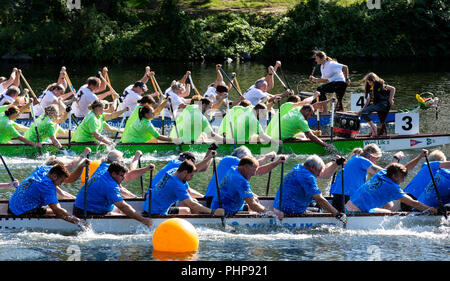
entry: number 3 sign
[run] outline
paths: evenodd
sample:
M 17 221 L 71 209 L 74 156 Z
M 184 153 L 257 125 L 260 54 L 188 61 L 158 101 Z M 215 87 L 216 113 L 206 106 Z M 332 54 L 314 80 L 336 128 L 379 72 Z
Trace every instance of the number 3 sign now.
M 399 135 L 407 135 L 418 134 L 419 132 L 419 113 L 413 113 L 410 112 L 406 113 L 399 113 L 395 114 L 395 133 Z

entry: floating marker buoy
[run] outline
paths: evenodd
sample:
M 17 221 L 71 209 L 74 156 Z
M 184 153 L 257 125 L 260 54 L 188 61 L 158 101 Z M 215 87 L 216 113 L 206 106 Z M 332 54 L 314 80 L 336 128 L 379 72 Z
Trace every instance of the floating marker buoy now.
M 186 220 L 178 218 L 172 218 L 165 221 L 158 226 L 154 232 L 152 240 L 153 246 L 153 250 L 161 252 L 174 252 L 178 253 L 198 251 L 199 241 L 198 234 L 194 226 Z

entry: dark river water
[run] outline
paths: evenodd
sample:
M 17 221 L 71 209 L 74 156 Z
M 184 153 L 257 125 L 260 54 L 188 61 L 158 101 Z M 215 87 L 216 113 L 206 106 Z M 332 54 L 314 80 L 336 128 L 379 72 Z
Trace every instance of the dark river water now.
M 438 227 L 426 226 L 405 226 L 400 223 L 391 227 L 374 231 L 348 230 L 330 226 L 317 229 L 297 231 L 280 228 L 255 230 L 241 229 L 231 232 L 215 228 L 198 227 L 200 242 L 199 251 L 186 259 L 193 260 L 225 260 L 230 261 L 253 260 L 287 260 L 292 261 L 315 260 L 450 260 L 450 228 L 448 220 Z M 73 259 L 74 252 L 82 260 L 152 260 L 159 259 L 152 254 L 152 231 L 144 230 L 128 235 L 118 235 L 84 232 L 69 235 L 37 232 L 0 232 L 0 260 L 54 260 L 63 261 Z M 430 91 L 440 98 L 438 121 L 434 110 L 420 111 L 420 133 L 449 132 L 450 104 L 450 72 L 445 67 L 447 63 L 426 61 L 404 62 L 381 62 L 341 61 L 349 66 L 352 82 L 343 103 L 349 108 L 350 93 L 363 92 L 363 86 L 359 82 L 366 73 L 373 71 L 397 89 L 393 109 L 411 108 L 417 105 L 415 94 Z M 187 69 L 192 71 L 192 79 L 202 95 L 206 89 L 207 85 L 215 80 L 215 65 L 211 63 L 156 63 L 138 64 L 108 64 L 111 82 L 116 91 L 121 93 L 125 87 L 141 78 L 146 65 L 150 65 L 163 91 L 169 86 L 171 81 L 180 79 Z M 49 84 L 56 81 L 61 65 L 43 64 L 12 65 L 0 64 L 0 76 L 8 76 L 13 66 L 20 68 L 37 95 Z M 226 73 L 236 72 L 241 89 L 245 91 L 256 79 L 265 76 L 267 66 L 276 62 L 260 63 L 223 63 Z M 312 69 L 312 62 L 296 63 L 283 62 L 282 69 L 293 89 L 311 92 L 318 86 L 306 80 Z M 48 155 L 35 159 L 12 157 L 6 158 L 12 173 L 19 180 L 26 178 Z M 94 75 L 103 65 L 67 65 L 67 70 L 75 87 L 80 87 L 88 77 Z M 189 185 L 203 194 L 212 175 L 212 166 L 208 171 L 196 175 Z M 142 165 L 153 163 L 159 171 L 169 160 L 176 159 L 175 155 L 160 156 L 144 154 Z M 267 175 L 251 178 L 252 191 L 259 195 L 265 195 Z M 280 181 L 280 166 L 273 170 L 269 195 L 274 195 Z M 285 166 L 285 173 L 296 164 L 307 159 L 304 155 L 291 155 Z M 67 191 L 76 195 L 81 185 L 79 180 L 72 184 L 62 186 Z M 140 195 L 140 184 L 138 180 L 125 184 L 128 189 Z M 377 164 L 384 166 L 392 160 L 393 153 L 385 153 Z M 320 189 L 328 196 L 330 180 L 319 180 Z M 0 190 L 0 199 L 9 199 L 13 190 Z M 419 151 L 404 151 L 406 156 L 405 163 L 416 156 Z M 0 182 L 8 182 L 8 175 L 2 167 L 0 174 Z M 275 87 L 272 93 L 281 93 L 283 89 L 279 82 L 275 80 Z M 421 161 L 402 186 L 406 185 L 420 168 Z M 450 146 L 439 147 L 450 157 Z M 232 89 L 230 97 L 235 99 L 237 95 Z M 331 158 L 325 155 L 324 159 L 327 163 Z

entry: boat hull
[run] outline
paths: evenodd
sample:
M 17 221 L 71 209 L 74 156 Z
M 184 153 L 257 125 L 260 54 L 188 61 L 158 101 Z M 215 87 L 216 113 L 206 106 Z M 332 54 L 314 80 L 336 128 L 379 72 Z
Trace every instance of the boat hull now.
M 225 224 L 235 228 L 243 227 L 258 230 L 280 227 L 298 230 L 305 230 L 318 227 L 329 226 L 342 227 L 342 223 L 334 218 L 330 213 L 312 213 L 305 215 L 295 215 L 287 216 L 281 221 L 273 217 L 246 214 L 242 214 L 226 217 Z M 442 216 L 433 216 L 419 215 L 412 213 L 368 214 L 349 214 L 346 229 L 355 229 L 370 230 L 377 229 L 396 228 L 400 224 L 405 227 L 412 227 L 418 225 L 439 226 L 446 222 Z M 36 216 L 24 217 L 17 217 L 6 214 L 7 201 L 0 201 L 0 231 L 16 231 L 27 230 L 71 233 L 81 230 L 78 226 L 52 216 L 40 217 Z M 124 216 L 100 216 L 87 219 L 92 229 L 98 233 L 137 233 L 149 231 L 147 227 L 135 220 Z M 166 216 L 152 216 L 153 224 L 151 231 L 164 221 L 170 218 L 181 218 L 188 221 L 197 227 L 205 227 L 220 228 L 222 222 L 219 217 L 213 217 L 209 215 L 170 215 Z M 143 199 L 126 200 L 139 212 L 142 212 L 142 207 Z M 66 209 L 69 213 L 72 212 L 73 204 L 72 200 L 61 201 L 61 206 Z M 269 208 L 273 202 L 273 198 L 269 199 L 260 198 L 262 204 Z
M 333 143 L 339 153 L 350 153 L 353 149 L 358 147 L 363 148 L 366 144 L 375 143 L 380 147 L 382 151 L 393 151 L 428 148 L 450 144 L 450 134 L 419 134 L 421 135 L 399 136 L 393 136 L 376 138 L 360 137 L 351 139 L 335 138 Z M 133 156 L 137 150 L 147 153 L 153 154 L 172 155 L 177 152 L 184 151 L 188 151 L 201 153 L 206 152 L 210 144 L 206 143 L 177 145 L 169 143 L 119 143 L 114 147 L 118 150 L 123 152 L 126 157 Z M 325 155 L 329 153 L 325 148 L 308 140 L 299 140 L 297 141 L 288 141 L 284 142 L 281 148 L 281 153 L 302 155 L 312 154 Z M 38 155 L 37 148 L 23 144 L 0 144 L 0 153 L 4 156 L 15 157 L 13 156 L 30 157 L 34 157 Z M 94 143 L 72 143 L 70 149 L 66 140 L 62 139 L 61 142 L 65 148 L 77 154 L 81 153 L 86 147 L 90 147 L 94 153 L 108 150 L 108 147 Z M 280 148 L 277 144 L 247 143 L 241 143 L 236 146 L 246 145 L 254 155 L 265 154 L 272 151 L 279 152 Z M 232 153 L 234 149 L 234 144 L 220 144 L 217 151 L 219 155 L 227 155 Z M 60 153 L 55 147 L 49 144 L 44 144 L 41 152 L 54 154 Z M 324 137 L 323 140 L 329 143 L 329 138 Z

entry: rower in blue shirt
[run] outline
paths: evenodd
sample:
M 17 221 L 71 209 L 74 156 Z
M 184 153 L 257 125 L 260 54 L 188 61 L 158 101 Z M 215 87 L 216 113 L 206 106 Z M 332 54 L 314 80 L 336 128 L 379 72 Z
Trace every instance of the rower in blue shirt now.
M 224 216 L 224 210 L 219 208 L 210 209 L 204 206 L 190 196 L 188 189 L 190 188 L 188 182 L 192 179 L 196 171 L 196 166 L 191 160 L 184 160 L 178 168 L 175 168 L 166 172 L 163 178 L 152 188 L 151 205 L 151 214 L 163 215 L 172 214 L 180 214 L 203 213 L 219 216 Z M 147 197 L 143 205 L 143 209 L 148 215 L 149 207 L 149 197 Z M 177 201 L 182 202 L 184 207 L 170 207 Z
M 390 210 L 383 208 L 387 203 L 397 200 L 414 208 L 422 211 L 427 210 L 436 215 L 437 211 L 438 210 L 413 199 L 402 191 L 399 185 L 404 181 L 408 173 L 408 169 L 404 165 L 397 163 L 392 163 L 386 169 L 379 172 L 366 183 L 356 190 L 350 197 L 350 199 L 345 206 L 347 211 L 352 212 L 374 213 L 375 212 L 390 213 Z
M 176 169 L 186 160 L 190 160 L 195 164 L 196 160 L 195 155 L 190 152 L 181 152 L 178 158 L 170 161 L 161 169 L 158 172 L 153 178 L 152 183 L 152 188 L 155 188 L 156 184 L 160 182 L 161 180 L 169 170 Z M 207 171 L 212 162 L 214 149 L 210 146 L 203 160 L 196 165 L 196 173 L 204 172 Z M 200 193 L 193 188 L 189 188 L 189 192 L 192 197 L 197 199 L 199 198 L 203 198 L 203 194 Z M 148 190 L 144 197 L 145 199 L 148 195 Z M 183 206 L 183 204 L 180 205 Z
M 240 211 L 246 202 L 251 210 L 258 213 L 263 213 L 268 211 L 258 200 L 256 195 L 252 191 L 249 181 L 256 173 L 260 163 L 252 156 L 245 156 L 240 161 L 237 167 L 232 167 L 220 183 L 220 195 L 222 203 L 222 206 L 225 210 L 225 215 L 231 215 Z M 220 205 L 217 194 L 213 199 L 211 204 L 211 208 L 216 208 Z M 277 160 L 272 162 L 271 165 L 278 165 L 286 160 L 286 156 L 282 156 Z
M 61 164 L 57 164 L 52 167 L 45 176 L 39 177 L 29 177 L 19 185 L 10 199 L 9 202 L 8 212 L 15 215 L 20 216 L 35 215 L 40 216 L 53 214 L 64 220 L 75 224 L 87 226 L 86 222 L 71 215 L 64 209 L 60 205 L 57 196 L 56 187 L 62 184 L 66 178 L 70 175 L 67 169 Z M 85 165 L 89 165 L 89 161 L 85 161 Z
M 241 159 L 246 156 L 252 156 L 251 151 L 245 146 L 241 146 L 236 148 L 230 156 L 225 156 L 219 163 L 217 167 L 218 180 L 219 184 L 225 176 L 228 171 L 233 167 L 237 167 Z M 275 166 L 270 164 L 266 164 L 270 159 L 274 159 L 276 156 L 276 152 L 270 152 L 262 157 L 259 161 L 258 159 L 259 165 L 255 175 L 263 175 L 267 173 L 272 170 Z M 211 205 L 212 200 L 217 193 L 216 182 L 215 177 L 213 174 L 206 190 L 204 198 L 205 198 L 207 208 Z
M 274 211 L 279 219 L 283 219 L 285 214 L 300 214 L 305 212 L 312 201 L 315 200 L 320 207 L 333 214 L 338 219 L 345 223 L 346 219 L 345 214 L 341 213 L 330 204 L 323 196 L 316 179 L 317 177 L 328 178 L 334 173 L 338 167 L 337 162 L 346 161 L 342 158 L 338 157 L 335 161 L 331 161 L 326 165 L 320 157 L 316 155 L 313 155 L 308 157 L 303 165 L 299 164 L 295 165 L 283 179 L 283 189 L 278 189 L 273 205 Z M 281 205 L 280 209 L 280 190 L 282 191 Z
M 423 163 L 421 168 L 410 182 L 403 191 L 405 192 L 414 199 L 418 199 L 421 194 L 424 190 L 429 184 L 432 180 L 429 171 L 427 163 Z M 450 161 L 446 161 L 446 156 L 442 151 L 438 150 L 434 150 L 434 151 L 430 153 L 429 157 L 430 165 L 433 175 L 436 175 L 439 169 L 450 169 Z
M 438 190 L 440 198 L 442 201 L 443 205 L 450 203 L 450 169 L 440 168 L 434 176 L 436 185 Z M 440 206 L 436 192 L 432 181 L 431 180 L 419 197 L 418 201 L 429 206 L 437 208 Z
M 377 165 L 376 164 L 382 155 L 381 149 L 375 144 L 370 144 L 365 146 L 361 155 L 356 154 L 351 157 L 345 165 L 344 176 L 344 182 L 345 186 L 344 191 L 345 202 L 347 202 L 352 194 L 362 185 L 365 184 L 368 173 L 373 175 L 384 168 Z M 330 192 L 333 196 L 333 200 L 332 203 L 333 207 L 342 212 L 344 211 L 344 206 L 342 206 L 342 174 L 340 171 L 337 175 L 335 180 L 331 187 Z M 398 161 L 403 158 L 404 154 L 399 152 L 394 155 L 394 159 Z
M 74 215 L 78 217 L 84 217 L 84 212 L 85 200 L 86 200 L 87 214 L 89 216 L 113 214 L 124 214 L 148 226 L 152 226 L 152 220 L 148 218 L 144 218 L 138 213 L 127 203 L 126 203 L 121 195 L 120 185 L 124 179 L 128 168 L 119 162 L 114 162 L 109 165 L 107 172 L 94 175 L 88 181 L 80 190 L 76 198 L 74 208 Z M 85 197 L 85 190 L 87 184 L 87 200 Z

